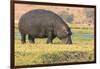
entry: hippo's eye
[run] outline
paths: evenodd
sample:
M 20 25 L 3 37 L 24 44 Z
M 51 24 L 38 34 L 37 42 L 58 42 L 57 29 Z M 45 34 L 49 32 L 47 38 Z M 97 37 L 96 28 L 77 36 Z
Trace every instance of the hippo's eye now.
M 68 31 L 64 30 L 65 33 L 68 33 L 66 32 Z

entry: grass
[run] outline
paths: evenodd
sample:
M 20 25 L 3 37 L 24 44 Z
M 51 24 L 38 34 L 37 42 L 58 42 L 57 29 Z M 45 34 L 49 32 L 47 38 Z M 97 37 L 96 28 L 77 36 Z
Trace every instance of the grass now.
M 94 59 L 94 39 L 93 37 L 89 37 L 77 35 L 74 35 L 74 33 L 81 34 L 92 34 L 94 33 L 93 29 L 90 29 L 94 27 L 92 25 L 91 27 L 87 25 L 85 26 L 84 24 L 84 28 L 82 25 L 78 26 L 80 25 L 75 26 L 77 25 L 72 25 L 71 23 L 70 28 L 71 26 L 73 34 L 72 37 L 73 43 L 72 45 L 64 44 L 57 38 L 56 37 L 53 41 L 53 44 L 46 44 L 46 42 L 47 38 L 37 38 L 35 39 L 35 43 L 33 44 L 29 43 L 27 39 L 27 43 L 25 44 L 21 44 L 20 37 L 20 35 L 15 35 L 15 65 L 25 65 L 46 64 L 64 63 L 79 62 L 93 61 Z M 19 32 L 18 29 L 17 23 L 15 26 L 15 34 Z
M 58 39 L 56 39 L 54 40 L 54 44 L 47 44 L 45 43 L 46 39 L 36 39 L 36 43 L 34 44 L 30 44 L 27 40 L 27 43 L 25 44 L 21 44 L 20 40 L 15 40 L 15 65 L 24 65 L 39 64 L 48 64 L 59 63 L 63 63 L 67 62 L 65 63 L 72 62 L 78 62 L 93 61 L 94 59 L 94 55 L 93 51 L 94 49 L 93 42 L 91 41 L 86 42 L 88 43 L 75 43 L 71 45 L 62 44 L 61 41 L 60 43 Z

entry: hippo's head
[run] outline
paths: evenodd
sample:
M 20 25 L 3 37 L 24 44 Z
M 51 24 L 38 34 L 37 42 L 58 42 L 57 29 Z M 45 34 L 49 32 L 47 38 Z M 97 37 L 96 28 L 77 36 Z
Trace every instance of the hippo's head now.
M 67 35 L 67 36 L 63 38 L 61 38 L 62 42 L 66 44 L 72 44 L 71 33 L 70 33 L 68 34 Z
M 72 33 L 69 27 L 64 27 L 59 30 L 59 34 L 58 35 L 59 39 L 61 39 L 63 43 L 68 44 L 72 44 L 72 40 L 71 37 Z

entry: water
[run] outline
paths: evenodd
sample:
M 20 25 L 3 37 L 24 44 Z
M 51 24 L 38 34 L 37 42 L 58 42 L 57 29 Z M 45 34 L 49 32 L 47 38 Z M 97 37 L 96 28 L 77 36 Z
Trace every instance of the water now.
M 90 34 L 86 33 L 85 34 L 73 33 L 72 36 L 78 36 L 83 37 L 94 38 L 94 34 Z
M 73 32 L 72 37 L 76 37 L 85 38 L 91 38 L 89 39 L 94 38 L 94 34 L 90 33 L 91 34 L 87 33 L 82 34 L 78 33 L 74 33 Z M 16 32 L 15 34 L 15 38 L 18 39 L 22 38 L 19 36 L 21 36 L 19 32 Z

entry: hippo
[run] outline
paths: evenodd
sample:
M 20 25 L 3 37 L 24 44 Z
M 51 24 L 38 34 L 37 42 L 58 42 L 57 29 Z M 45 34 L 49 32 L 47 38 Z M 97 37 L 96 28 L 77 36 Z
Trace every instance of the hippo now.
M 26 43 L 26 35 L 28 35 L 28 38 L 29 42 L 34 43 L 35 43 L 35 38 L 47 38 L 47 43 L 53 43 L 53 39 L 56 37 L 60 39 L 62 42 L 62 43 L 67 44 L 72 44 L 72 40 L 71 37 L 72 33 L 70 28 L 67 24 L 60 16 L 53 12 L 49 10 L 39 9 L 34 9 L 36 10 L 32 10 L 28 12 L 27 12 L 20 17 L 18 25 L 20 34 L 21 34 L 21 43 Z

